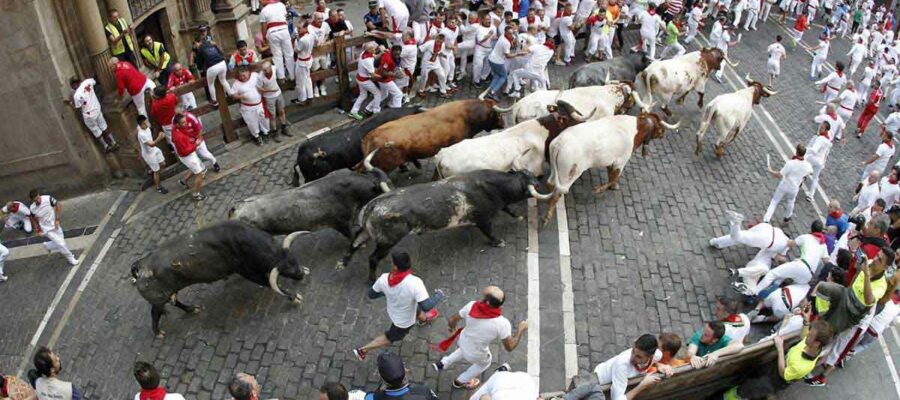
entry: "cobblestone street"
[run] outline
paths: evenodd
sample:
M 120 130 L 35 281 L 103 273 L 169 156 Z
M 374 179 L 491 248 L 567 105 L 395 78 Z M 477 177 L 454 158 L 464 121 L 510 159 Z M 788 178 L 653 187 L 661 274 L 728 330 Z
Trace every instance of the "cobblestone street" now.
M 716 295 L 733 296 L 726 268 L 742 266 L 753 256 L 750 248 L 710 249 L 708 239 L 726 232 L 725 210 L 741 211 L 751 222 L 761 218 L 778 182 L 764 171 L 768 154 L 777 170 L 797 143 L 805 143 L 814 133 L 821 94 L 807 78 L 811 56 L 800 46 L 788 54 L 775 88 L 780 92 L 754 108 L 754 118 L 720 160 L 714 156 L 709 132 L 701 157 L 693 154 L 700 113 L 691 94 L 683 105 L 675 105 L 669 122 L 681 121 L 680 129 L 650 143 L 646 159 L 637 152 L 625 168 L 619 189 L 595 196 L 592 187 L 608 180 L 604 170 L 592 170 L 577 181 L 561 207 L 566 218 L 532 232 L 535 212 L 524 202 L 512 207 L 518 215 L 531 215 L 522 222 L 502 213 L 495 218 L 495 234 L 508 245 L 494 249 L 477 229 L 469 227 L 406 237 L 397 248 L 411 253 L 415 270 L 430 291 L 440 288 L 449 296 L 438 308 L 443 316 L 430 326 L 418 327 L 400 344 L 391 349 L 403 357 L 414 381 L 426 381 L 444 399 L 468 399 L 467 392 L 450 389 L 459 367 L 437 374 L 428 365 L 440 357 L 428 348 L 448 335 L 444 318 L 478 297 L 481 288 L 492 283 L 506 290 L 504 313 L 514 324 L 538 312 L 540 323 L 529 328 L 527 341 L 510 354 L 498 346 L 492 349 L 495 363 L 511 362 L 513 368 L 539 375 L 542 393 L 562 390 L 573 372 L 588 370 L 626 348 L 641 333 L 675 332 L 685 339 L 713 316 Z M 210 285 L 196 285 L 182 291 L 179 300 L 204 307 L 199 315 L 187 315 L 171 306 L 161 323 L 168 336 L 158 341 L 151 331 L 149 306 L 130 282 L 129 268 L 134 261 L 172 237 L 227 218 L 228 210 L 238 201 L 254 195 L 285 189 L 296 154 L 296 144 L 262 148 L 271 155 L 240 163 L 226 152 L 222 157 L 226 170 L 203 189 L 209 198 L 197 204 L 187 196 L 124 193 L 95 245 L 78 254 L 85 260 L 70 277 L 58 258 L 42 256 L 8 262 L 10 281 L 0 287 L 0 317 L 9 322 L 0 341 L 0 371 L 16 371 L 30 355 L 23 351 L 29 344 L 55 342 L 54 348 L 63 358 L 63 376 L 81 387 L 87 399 L 125 399 L 138 390 L 129 370 L 137 359 L 157 365 L 169 389 L 200 400 L 228 398 L 226 385 L 237 370 L 257 375 L 265 398 L 314 399 L 322 382 L 338 381 L 354 388 L 373 389 L 380 383 L 374 360 L 359 363 L 350 352 L 389 327 L 383 299 L 366 298 L 367 247 L 341 272 L 333 267 L 349 243 L 335 231 L 322 231 L 296 240 L 292 249 L 313 272 L 308 279 L 293 285 L 306 299 L 300 307 L 238 277 Z M 853 137 L 834 147 L 820 182 L 822 190 L 811 205 L 798 196 L 795 218 L 783 229 L 790 237 L 807 232 L 811 222 L 825 212 L 825 196 L 839 199 L 848 211 L 855 205 L 850 196 L 863 168 L 858 165 L 875 150 L 880 123 L 875 121 L 861 141 Z M 873 349 L 848 369 L 837 371 L 828 389 L 795 385 L 782 399 L 894 399 L 886 362 L 898 364 L 897 333 L 884 335 L 892 356 Z M 744 86 L 743 76 L 765 79 L 766 48 L 785 28 L 770 19 L 756 32 L 746 32 L 729 57 L 741 65 L 726 69 L 726 84 L 708 81 L 705 102 Z M 347 122 L 345 116 L 331 112 L 292 126 L 296 135 Z M 398 187 L 430 180 L 433 167 L 429 161 L 419 170 L 391 175 Z M 550 66 L 552 87 L 564 86 L 575 67 Z M 836 40 L 828 62 L 843 59 L 849 48 L 847 40 Z M 473 98 L 479 93 L 467 85 L 455 98 Z M 71 288 L 54 299 L 54 293 L 71 279 Z M 432 107 L 442 100 L 431 95 L 423 104 Z M 636 32 L 626 34 L 628 45 L 634 44 Z M 547 205 L 539 203 L 536 215 L 543 216 Z M 687 51 L 707 43 L 700 37 Z M 57 309 L 42 320 L 51 304 Z M 772 221 L 781 221 L 783 207 Z M 537 280 L 539 291 L 528 292 Z M 167 187 L 178 190 L 173 179 Z

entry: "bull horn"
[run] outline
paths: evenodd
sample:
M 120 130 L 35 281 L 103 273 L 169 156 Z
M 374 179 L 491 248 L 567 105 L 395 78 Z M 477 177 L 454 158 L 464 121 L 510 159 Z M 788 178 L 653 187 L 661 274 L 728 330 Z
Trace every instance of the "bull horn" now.
M 282 292 L 278 285 L 278 280 L 279 272 L 277 268 L 272 268 L 268 276 L 269 285 L 273 291 L 282 296 L 286 296 L 285 292 Z
M 634 90 L 630 93 L 633 97 L 635 102 L 639 107 L 646 112 L 649 112 L 652 108 L 652 101 L 649 105 L 644 103 L 641 98 L 639 94 L 639 91 L 635 90 Z
M 552 192 L 549 194 L 542 194 L 537 191 L 534 185 L 530 184 L 529 183 L 528 188 L 529 192 L 532 197 L 539 200 L 547 200 L 551 198 L 553 194 Z
M 502 108 L 496 105 L 494 105 L 493 108 L 494 111 L 502 114 L 505 113 L 507 113 L 513 110 L 513 107 Z
M 363 163 L 366 171 L 372 171 L 374 168 L 371 163 L 371 161 L 379 149 L 377 148 L 374 150 L 366 156 Z
M 745 81 L 749 84 L 754 82 L 750 77 L 749 73 L 748 72 L 745 76 Z
M 775 95 L 779 92 L 778 91 L 774 91 L 765 86 L 763 86 L 762 89 L 766 94 L 770 96 Z
M 660 119 L 660 123 L 666 128 L 670 130 L 677 130 L 680 125 L 680 121 L 674 124 L 670 124 Z
M 610 74 L 609 69 L 607 69 L 606 74 L 604 81 L 605 84 L 610 84 Z
M 561 90 L 558 90 L 558 93 L 554 99 L 553 103 L 556 104 L 558 104 L 559 100 L 561 97 L 563 93 L 563 90 L 559 89 Z
M 728 64 L 729 65 L 733 68 L 735 68 L 739 65 L 739 61 L 733 63 L 730 59 L 729 61 L 728 57 L 724 57 L 724 59 Z
M 483 101 L 488 92 L 489 92 L 490 88 L 488 88 L 477 97 L 479 101 L 480 100 Z
M 296 231 L 286 236 L 283 242 L 283 249 L 288 250 L 291 248 L 291 245 L 294 239 L 299 236 L 311 233 L 308 231 Z

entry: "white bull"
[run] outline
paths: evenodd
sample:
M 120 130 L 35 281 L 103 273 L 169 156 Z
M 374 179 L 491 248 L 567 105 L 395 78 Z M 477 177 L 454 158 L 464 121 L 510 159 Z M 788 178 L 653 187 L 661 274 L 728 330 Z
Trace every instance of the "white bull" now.
M 593 116 L 585 118 L 568 103 L 561 101 L 557 105 L 549 105 L 550 114 L 520 123 L 501 132 L 475 138 L 467 139 L 439 151 L 435 158 L 435 178 L 447 178 L 469 172 L 485 169 L 502 171 L 526 169 L 536 176 L 542 176 L 546 147 L 565 129 L 583 122 Z
M 765 87 L 762 83 L 753 81 L 747 74 L 746 79 L 748 87 L 729 93 L 720 95 L 707 104 L 703 108 L 700 128 L 697 133 L 697 138 L 695 154 L 700 155 L 702 151 L 702 144 L 704 136 L 710 125 L 714 121 L 717 134 L 715 146 L 715 153 L 717 158 L 722 158 L 725 146 L 733 142 L 749 121 L 752 113 L 752 106 L 758 104 L 762 97 L 768 97 L 777 93 Z
M 631 83 L 622 82 L 598 86 L 591 86 L 581 87 L 564 90 L 539 90 L 524 97 L 510 107 L 506 108 L 495 107 L 496 111 L 503 113 L 512 113 L 514 124 L 548 115 L 547 107 L 561 101 L 565 101 L 583 114 L 587 114 L 591 110 L 595 110 L 592 120 L 626 112 L 636 104 L 643 108 L 649 108 L 641 100 L 639 95 L 633 88 Z
M 712 72 L 719 69 L 723 60 L 727 60 L 721 50 L 713 48 L 704 48 L 703 50 L 693 52 L 671 59 L 653 61 L 639 76 L 639 81 L 644 87 L 648 101 L 652 103 L 654 94 L 661 98 L 662 109 L 667 115 L 671 115 L 668 105 L 673 97 L 677 97 L 677 103 L 682 104 L 686 96 L 694 90 L 698 93 L 698 107 L 702 107 L 706 83 Z M 728 63 L 733 66 L 737 66 L 737 63 Z
M 651 139 L 663 138 L 667 129 L 678 129 L 679 122 L 671 126 L 654 113 L 641 112 L 638 116 L 618 115 L 584 123 L 565 130 L 550 144 L 550 157 L 551 174 L 547 182 L 554 191 L 550 194 L 535 196 L 540 199 L 550 199 L 547 213 L 543 220 L 545 225 L 553 215 L 556 204 L 561 196 L 569 192 L 572 184 L 580 177 L 583 172 L 591 168 L 607 168 L 609 179 L 606 184 L 596 186 L 594 191 L 599 194 L 611 188 L 615 189 L 624 167 L 637 147 L 647 145 Z M 646 146 L 643 153 L 646 157 Z

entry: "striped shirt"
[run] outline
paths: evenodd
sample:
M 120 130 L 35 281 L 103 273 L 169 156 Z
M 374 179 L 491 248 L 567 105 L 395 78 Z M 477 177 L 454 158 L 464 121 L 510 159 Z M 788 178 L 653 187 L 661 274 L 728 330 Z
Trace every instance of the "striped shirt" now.
M 666 12 L 672 16 L 676 16 L 680 14 L 682 10 L 683 6 L 682 0 L 669 0 L 667 3 L 667 7 Z

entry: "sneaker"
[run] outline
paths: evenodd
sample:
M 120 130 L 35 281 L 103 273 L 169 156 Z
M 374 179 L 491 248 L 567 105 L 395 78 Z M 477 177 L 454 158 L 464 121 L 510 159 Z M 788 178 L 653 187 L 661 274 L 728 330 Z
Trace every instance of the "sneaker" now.
M 75 259 L 71 260 L 68 261 L 68 262 L 70 266 L 75 266 L 79 264 L 79 260 Z
M 811 203 L 813 200 L 813 196 L 809 194 L 806 194 L 805 199 L 806 201 Z
M 507 363 L 505 363 L 501 365 L 494 371 L 499 372 L 507 372 L 511 370 L 511 366 Z
M 164 194 L 168 194 L 168 190 L 164 187 L 162 186 L 160 186 L 156 188 L 156 191 L 161 194 L 166 195 Z
M 461 383 L 456 380 L 453 381 L 452 386 L 455 388 L 460 389 L 464 388 L 468 390 L 472 390 L 476 388 L 477 388 L 480 383 L 480 379 L 474 378 L 465 383 Z
M 451 97 L 452 95 L 449 93 L 444 92 L 439 95 L 439 97 L 446 99 Z
M 783 224 L 788 224 L 791 220 L 791 218 L 789 217 L 783 219 Z
M 483 84 L 480 82 L 473 82 L 472 85 L 474 87 L 478 89 L 479 89 L 483 88 Z
M 554 64 L 558 66 L 566 66 L 566 63 L 564 61 L 560 60 L 556 60 L 555 62 L 554 60 Z
M 738 270 L 734 268 L 727 268 L 730 277 L 733 278 L 739 276 Z
M 352 112 L 347 114 L 348 116 L 349 117 L 358 121 L 360 121 L 364 119 L 364 117 L 358 113 L 354 112 Z
M 432 368 L 437 372 L 443 370 L 444 366 L 442 362 L 440 361 L 439 361 L 431 364 Z
M 213 165 L 213 169 L 216 173 L 220 172 L 221 168 L 219 164 L 218 163 L 214 163 Z
M 281 143 L 282 141 L 279 137 L 277 133 L 273 133 L 271 136 L 272 140 L 276 143 Z
M 322 86 L 320 90 L 320 95 L 324 97 L 325 96 L 327 96 L 326 86 Z
M 287 125 L 286 125 L 284 126 L 283 126 L 280 132 L 280 134 L 285 136 L 288 137 L 293 137 L 293 133 L 292 135 L 287 128 Z
M 186 182 L 182 179 L 179 179 L 178 182 L 180 186 L 184 189 L 189 189 L 189 187 Z
M 745 283 L 741 282 L 731 282 L 731 287 L 736 291 L 741 293 L 745 293 L 748 289 Z
M 207 198 L 206 197 L 206 196 L 201 193 L 197 193 L 192 196 L 192 197 L 194 201 L 201 201 Z
M 810 386 L 817 387 L 825 387 L 827 384 L 827 379 L 824 377 L 820 375 L 816 375 L 816 376 L 809 377 L 804 379 L 804 382 Z
M 257 137 L 254 139 L 254 143 L 258 146 L 262 146 L 263 145 L 263 141 L 262 137 Z
M 725 210 L 726 218 L 731 222 L 736 224 L 740 224 L 744 219 L 743 215 L 737 212 L 729 210 Z
M 521 96 L 520 92 L 516 91 L 509 94 L 509 97 L 514 98 L 520 98 Z
M 218 107 L 219 105 L 219 103 L 215 101 L 211 101 L 210 100 L 209 105 L 213 107 Z
M 352 350 L 352 351 L 356 358 L 360 361 L 365 361 L 367 354 L 366 350 L 365 350 L 361 348 L 356 348 Z
M 5 282 L 9 279 L 8 278 L 6 275 L 0 274 L 0 282 Z
M 714 239 L 710 239 L 709 242 L 709 246 L 714 248 L 718 248 L 720 247 L 715 244 L 715 240 Z

